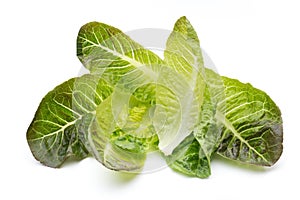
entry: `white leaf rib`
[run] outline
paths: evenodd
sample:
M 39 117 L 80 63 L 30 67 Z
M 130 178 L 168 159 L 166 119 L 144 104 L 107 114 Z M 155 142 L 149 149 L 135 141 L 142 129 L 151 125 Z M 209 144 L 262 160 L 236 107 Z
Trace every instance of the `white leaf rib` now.
M 255 103 L 261 103 L 261 101 L 253 101 L 249 102 L 246 102 L 237 106 L 235 106 L 230 110 L 226 112 L 226 115 L 228 115 L 237 110 L 243 107 L 243 106 L 247 106 L 252 104 Z
M 54 135 L 59 134 L 61 131 L 63 135 L 65 129 L 70 126 L 75 124 L 78 119 L 72 121 L 68 123 L 67 123 L 59 129 L 53 132 L 46 134 L 42 134 L 44 136 L 32 139 L 29 139 L 29 141 L 34 141 L 43 140 L 45 138 L 50 137 Z M 40 134 L 42 133 L 38 132 Z
M 269 161 L 261 154 L 254 148 L 242 137 L 241 136 L 237 131 L 232 124 L 221 112 L 217 110 L 216 115 L 216 119 L 222 123 L 226 128 L 227 130 L 231 131 L 232 134 L 233 132 L 233 136 L 237 138 L 243 143 L 251 150 L 260 157 L 266 162 L 269 163 Z
M 92 32 L 98 44 L 100 44 L 100 43 L 97 36 L 95 32 L 94 31 Z
M 223 103 L 225 103 L 231 99 L 236 98 L 236 97 L 241 95 L 242 94 L 246 92 L 247 91 L 242 91 L 238 93 L 236 93 L 233 95 L 229 96 L 218 102 L 219 106 L 220 105 Z M 227 87 L 226 90 L 228 89 Z
M 69 122 L 59 116 L 50 109 L 49 104 L 47 106 L 48 111 L 53 115 L 53 116 L 66 123 L 67 123 Z
M 59 127 L 62 127 L 64 125 L 61 125 L 52 121 L 40 119 L 41 120 L 35 120 L 35 124 L 37 122 L 42 122 L 52 124 Z
M 71 112 L 77 115 L 77 117 L 81 117 L 81 115 L 75 111 L 65 105 L 61 103 L 60 103 L 54 99 L 53 98 L 53 102 L 54 102 L 58 105 Z M 50 110 L 49 107 L 48 105 L 48 110 Z M 57 116 L 56 113 L 55 116 Z
M 90 43 L 97 47 L 101 48 L 107 52 L 108 52 L 115 56 L 119 57 L 124 60 L 128 62 L 137 67 L 141 67 L 145 65 L 144 64 L 136 61 L 136 60 L 133 59 L 118 52 L 111 49 L 107 47 L 102 45 L 103 44 L 97 44 L 92 41 L 91 41 L 86 38 L 82 37 L 80 38 L 88 42 L 89 43 Z
M 76 98 L 73 98 L 73 103 L 76 103 L 77 104 L 80 109 L 81 107 L 81 111 L 82 110 L 86 113 L 90 113 L 90 111 L 85 108 L 81 105 L 82 104 L 78 102 Z

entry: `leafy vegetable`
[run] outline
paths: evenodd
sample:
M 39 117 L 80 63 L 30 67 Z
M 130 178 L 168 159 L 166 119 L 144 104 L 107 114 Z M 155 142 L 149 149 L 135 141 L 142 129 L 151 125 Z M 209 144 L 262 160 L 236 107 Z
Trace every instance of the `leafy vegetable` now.
M 166 64 L 169 69 L 175 70 L 176 73 L 169 79 L 173 81 L 178 79 L 184 87 L 180 88 L 176 96 L 179 101 L 179 106 L 174 106 L 174 108 L 181 109 L 180 115 L 182 120 L 178 122 L 173 120 L 173 124 L 169 122 L 170 126 L 163 125 L 162 129 L 171 130 L 167 135 L 169 139 L 176 133 L 172 127 L 178 126 L 178 132 L 177 137 L 174 138 L 174 144 L 177 145 L 192 132 L 195 125 L 197 123 L 201 105 L 203 101 L 204 89 L 206 84 L 203 75 L 203 69 L 204 69 L 202 56 L 201 54 L 199 41 L 196 33 L 185 17 L 181 17 L 176 23 L 173 31 L 168 39 L 164 56 Z M 175 97 L 167 96 L 163 96 L 167 92 L 162 91 L 158 98 L 165 97 L 161 100 L 161 104 L 171 101 Z M 169 118 L 177 113 L 175 112 L 170 112 L 171 110 L 167 107 L 160 111 Z M 165 152 L 168 156 L 174 148 L 174 146 L 168 149 L 170 150 Z M 171 88 L 170 84 L 164 84 L 169 88 Z M 160 93 L 159 89 L 156 93 Z M 177 74 L 181 75 L 179 78 Z
M 227 158 L 247 163 L 258 165 L 271 166 L 277 161 L 281 154 L 282 150 L 282 122 L 280 112 L 278 108 L 268 95 L 261 91 L 252 87 L 250 84 L 244 84 L 236 80 L 225 77 L 221 77 L 213 71 L 209 69 L 205 69 L 205 73 L 202 73 L 206 79 L 205 92 L 199 118 L 199 122 L 194 129 L 193 134 L 196 139 L 191 139 L 192 136 L 187 137 L 183 143 L 179 145 L 172 155 L 167 158 L 169 162 L 170 167 L 187 175 L 192 175 L 204 178 L 210 176 L 210 161 L 211 155 L 215 152 Z M 165 55 L 165 59 L 173 67 L 186 66 L 178 69 L 187 69 L 194 74 L 197 69 L 203 64 L 202 59 L 199 41 L 193 28 L 185 17 L 181 17 L 175 24 L 174 29 L 168 40 Z M 185 71 L 187 76 L 190 74 Z
M 138 68 L 148 72 L 152 70 L 156 72 L 163 62 L 158 56 L 149 50 L 146 49 L 132 40 L 118 29 L 103 23 L 95 22 L 91 22 L 81 27 L 81 28 L 78 34 L 77 43 L 77 56 L 84 66 L 92 73 L 96 73 L 108 81 L 114 84 L 118 83 L 119 79 L 124 75 Z
M 182 81 L 182 75 L 171 69 L 164 66 L 167 64 L 156 55 L 135 42 L 119 30 L 106 24 L 96 22 L 92 22 L 83 26 L 79 32 L 77 42 L 77 54 L 83 65 L 93 73 L 101 77 L 118 88 L 114 94 L 113 102 L 116 98 L 117 101 L 113 107 L 114 116 L 122 110 L 121 105 L 126 104 L 129 97 L 137 88 L 147 84 L 152 83 L 156 85 L 156 102 L 153 120 L 153 124 L 159 139 L 159 147 L 164 153 L 169 154 L 190 132 L 194 123 L 196 114 L 199 110 L 190 108 L 190 101 L 185 100 L 194 94 L 193 93 L 186 81 Z M 195 116 L 190 116 L 192 112 Z
M 281 114 L 279 109 L 267 94 L 253 87 L 249 84 L 244 84 L 236 80 L 223 77 L 223 80 L 226 86 L 225 88 L 226 100 L 219 103 L 220 107 L 216 114 L 216 119 L 222 123 L 222 141 L 218 148 L 218 154 L 231 159 L 257 165 L 270 166 L 274 164 L 280 157 L 282 150 L 282 120 L 280 116 Z
M 99 80 L 96 76 L 90 75 L 85 75 L 79 78 L 73 78 L 56 87 L 45 96 L 40 104 L 33 120 L 27 131 L 27 140 L 33 154 L 37 160 L 46 165 L 52 167 L 59 167 L 68 157 L 73 156 L 78 159 L 82 159 L 89 155 L 89 146 L 86 142 L 86 133 L 91 121 L 93 113 L 98 105 L 111 94 L 112 89 L 104 80 Z
M 133 41 L 119 30 L 106 24 L 95 22 L 84 25 L 79 32 L 77 42 L 77 54 L 84 66 L 94 74 L 104 79 L 114 86 L 114 90 L 109 99 L 99 106 L 96 113 L 97 119 L 95 123 L 100 127 L 94 125 L 90 135 L 90 143 L 92 143 L 94 156 L 102 163 L 109 168 L 117 170 L 130 171 L 137 171 L 141 169 L 144 163 L 147 151 L 154 148 L 147 147 L 153 140 L 157 139 L 149 112 L 154 109 L 155 103 L 155 82 L 157 78 L 157 70 L 163 62 L 159 57 L 150 51 L 145 49 L 140 45 Z M 107 142 L 103 142 L 103 135 L 107 135 L 106 138 L 110 138 L 110 145 L 106 146 Z M 113 154 L 112 149 L 116 151 Z M 147 93 L 143 93 L 146 89 Z
M 177 73 L 184 74 L 185 79 L 189 82 L 195 96 L 192 102 L 187 102 L 191 105 L 188 113 L 196 120 L 191 127 L 192 128 L 189 132 L 190 135 L 176 148 L 173 154 L 167 157 L 168 162 L 170 167 L 185 174 L 197 176 L 203 178 L 210 176 L 210 153 L 208 149 L 203 149 L 199 142 L 202 143 L 204 148 L 207 141 L 202 142 L 203 139 L 198 137 L 199 141 L 195 139 L 192 133 L 194 128 L 197 128 L 198 134 L 203 133 L 202 137 L 207 133 L 203 132 L 207 127 L 203 125 L 213 116 L 212 112 L 214 108 L 213 106 L 200 110 L 201 106 L 204 107 L 209 103 L 211 103 L 207 96 L 209 92 L 205 77 L 204 65 L 198 37 L 192 26 L 186 17 L 182 17 L 175 23 L 173 31 L 168 39 L 164 55 L 166 63 L 177 71 Z M 209 134 L 211 137 L 213 134 Z
M 92 22 L 85 25 L 79 31 L 77 41 L 77 57 L 91 73 L 67 81 L 56 87 L 43 98 L 27 131 L 27 140 L 34 157 L 46 166 L 55 167 L 60 167 L 68 157 L 73 157 L 79 160 L 91 155 L 109 169 L 128 172 L 141 172 L 148 153 L 154 151 L 160 151 L 170 167 L 176 171 L 191 176 L 206 178 L 211 174 L 210 166 L 212 155 L 217 154 L 229 159 L 249 164 L 264 166 L 271 166 L 280 158 L 282 151 L 283 130 L 280 110 L 266 93 L 248 84 L 242 83 L 235 79 L 220 76 L 214 71 L 205 67 L 198 37 L 194 29 L 186 17 L 182 17 L 175 23 L 173 31 L 168 38 L 163 60 L 152 52 L 146 49 L 116 28 L 99 22 Z

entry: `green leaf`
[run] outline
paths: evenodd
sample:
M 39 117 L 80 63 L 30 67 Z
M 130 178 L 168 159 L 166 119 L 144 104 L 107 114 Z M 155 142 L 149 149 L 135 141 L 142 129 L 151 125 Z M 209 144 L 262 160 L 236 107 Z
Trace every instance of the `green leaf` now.
M 143 167 L 146 157 L 147 152 L 156 150 L 158 139 L 148 113 L 151 111 L 151 105 L 144 102 L 140 102 L 134 95 L 130 99 L 129 108 L 124 108 L 118 116 L 114 116 L 113 109 L 112 96 L 111 96 L 98 106 L 96 113 L 96 117 L 89 130 L 89 139 L 94 157 L 106 167 L 113 170 L 131 172 L 139 172 Z M 148 88 L 152 86 L 144 86 Z
M 245 84 L 235 79 L 223 77 L 226 99 L 219 102 L 219 109 L 216 114 L 217 120 L 222 123 L 222 141 L 217 152 L 224 157 L 246 163 L 265 166 L 271 166 L 278 160 L 282 152 L 283 131 L 281 113 L 279 109 L 269 96 L 264 92 L 255 88 L 249 84 Z
M 93 73 L 100 75 L 106 80 L 115 85 L 123 75 L 132 71 L 138 68 L 149 69 L 156 71 L 159 66 L 163 61 L 156 55 L 152 52 L 146 49 L 116 28 L 99 22 L 91 22 L 81 27 L 81 28 L 78 34 L 77 41 L 77 55 L 83 65 Z
M 199 143 L 195 138 L 193 134 L 191 134 L 181 142 L 174 150 L 171 155 L 165 157 L 168 164 L 172 169 L 179 172 L 189 176 L 193 176 L 201 178 L 206 178 L 211 174 L 210 169 L 210 161 L 209 159 L 199 144 Z
M 203 59 L 201 51 L 200 44 L 197 34 L 187 18 L 186 17 L 182 17 L 177 20 L 175 24 L 172 32 L 167 40 L 166 49 L 164 53 L 165 62 L 171 67 L 172 67 L 179 73 L 184 75 L 188 80 L 195 81 L 195 79 L 199 74 L 203 73 L 204 66 Z
M 209 105 L 212 103 L 218 105 L 213 107 L 203 107 L 201 111 L 202 115 L 208 117 L 206 121 L 205 118 L 200 124 L 205 127 L 209 127 L 211 131 L 207 131 L 205 139 L 202 144 L 200 138 L 204 136 L 199 132 L 195 131 L 195 136 L 202 146 L 216 151 L 219 155 L 227 158 L 241 162 L 255 165 L 270 166 L 274 164 L 279 158 L 282 152 L 283 131 L 281 113 L 279 109 L 272 99 L 264 92 L 256 88 L 249 84 L 245 84 L 235 79 L 225 77 L 221 77 L 222 81 L 219 80 L 219 76 L 212 70 L 206 69 L 206 74 L 210 83 L 208 85 L 211 99 L 207 101 L 205 97 L 203 105 Z M 219 85 L 223 82 L 223 88 Z
M 175 148 L 186 136 L 190 131 L 195 119 L 189 112 L 191 108 L 190 104 L 187 103 L 190 102 L 190 98 L 194 98 L 193 92 L 190 90 L 188 85 L 183 81 L 182 77 L 173 71 L 166 69 L 161 74 L 156 90 L 156 104 L 153 119 L 153 124 L 159 138 L 159 148 L 165 155 L 169 155 Z
M 164 60 L 168 66 L 165 71 L 169 70 L 170 72 L 161 73 L 161 77 L 165 77 L 165 80 L 161 81 L 165 87 L 157 87 L 157 104 L 159 105 L 157 108 L 157 121 L 161 121 L 158 126 L 163 133 L 159 134 L 160 144 L 160 149 L 164 149 L 165 155 L 170 155 L 177 145 L 181 142 L 192 132 L 195 125 L 198 121 L 198 117 L 203 99 L 205 83 L 202 71 L 203 71 L 203 61 L 199 41 L 196 33 L 188 20 L 184 17 L 181 17 L 175 24 L 172 32 L 168 38 L 164 55 Z M 160 142 L 163 138 L 165 142 Z
M 146 153 L 140 149 L 143 144 L 138 144 L 136 138 L 128 135 L 124 136 L 118 132 L 122 130 L 117 130 L 112 134 L 107 132 L 103 132 L 103 128 L 104 124 L 99 124 L 99 114 L 92 122 L 89 130 L 88 131 L 88 136 L 92 151 L 91 151 L 94 157 L 107 168 L 118 171 L 133 172 L 139 172 L 142 168 L 144 164 L 146 157 Z
M 89 146 L 86 141 L 85 133 L 89 127 L 97 106 L 112 93 L 112 89 L 106 82 L 91 75 L 85 75 L 78 78 L 73 78 L 56 87 L 45 96 L 41 102 L 37 110 L 34 118 L 27 131 L 27 140 L 31 150 L 35 158 L 45 165 L 52 167 L 59 167 L 68 157 L 73 156 L 77 159 L 85 158 L 89 153 Z
M 175 23 L 173 31 L 168 38 L 165 53 L 165 62 L 178 73 L 183 75 L 184 79 L 188 82 L 190 89 L 193 91 L 194 99 L 185 99 L 186 103 L 190 105 L 185 117 L 186 119 L 191 118 L 194 120 L 185 136 L 189 135 L 176 148 L 168 158 L 169 166 L 175 170 L 188 175 L 193 175 L 198 177 L 205 178 L 210 175 L 210 157 L 214 148 L 206 143 L 209 137 L 211 143 L 214 140 L 210 125 L 211 124 L 206 122 L 212 118 L 215 107 L 211 102 L 211 97 L 209 94 L 208 86 L 206 84 L 202 54 L 198 37 L 194 29 L 186 17 L 182 17 Z M 197 140 L 193 137 L 196 135 Z M 201 111 L 205 109 L 205 113 Z M 201 143 L 204 148 L 200 145 Z

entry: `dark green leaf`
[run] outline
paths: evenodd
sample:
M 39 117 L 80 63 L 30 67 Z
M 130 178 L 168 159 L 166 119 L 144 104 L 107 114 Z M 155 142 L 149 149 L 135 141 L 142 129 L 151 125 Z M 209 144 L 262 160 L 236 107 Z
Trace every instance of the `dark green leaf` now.
M 44 97 L 40 104 L 33 120 L 27 131 L 27 140 L 34 157 L 42 163 L 51 167 L 59 167 L 68 157 L 73 156 L 77 159 L 81 159 L 85 157 L 89 154 L 89 147 L 86 141 L 85 133 L 91 122 L 92 116 L 96 109 L 97 105 L 101 103 L 103 99 L 107 98 L 112 91 L 111 87 L 107 85 L 105 81 L 101 80 L 94 76 L 90 75 L 85 75 L 78 78 L 73 78 L 56 87 Z
M 217 120 L 222 123 L 222 141 L 218 149 L 218 154 L 230 159 L 237 160 L 243 162 L 257 165 L 270 166 L 274 164 L 279 158 L 282 152 L 283 131 L 281 113 L 279 109 L 269 96 L 264 92 L 255 88 L 249 84 L 242 83 L 237 80 L 223 77 L 225 88 L 225 93 L 226 97 L 223 101 L 219 102 L 219 109 L 216 114 Z

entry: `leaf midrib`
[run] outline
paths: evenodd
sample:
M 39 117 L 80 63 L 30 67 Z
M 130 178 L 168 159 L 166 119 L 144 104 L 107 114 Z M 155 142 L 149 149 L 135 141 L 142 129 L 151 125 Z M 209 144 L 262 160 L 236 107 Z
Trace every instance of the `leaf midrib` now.
M 77 118 L 77 119 L 67 123 L 59 128 L 59 129 L 55 131 L 48 134 L 43 134 L 43 136 L 41 137 L 36 138 L 32 139 L 29 139 L 29 141 L 35 141 L 42 140 L 48 137 L 50 137 L 59 133 L 60 132 L 62 132 L 64 135 L 64 130 L 70 126 L 74 125 L 77 121 L 81 119 L 81 117 Z
M 124 60 L 128 62 L 129 64 L 130 62 L 133 66 L 140 67 L 144 66 L 146 65 L 140 62 L 138 62 L 132 58 L 113 50 L 100 44 L 101 43 L 96 43 L 84 37 L 80 36 L 78 37 L 80 38 L 94 46 L 97 47 L 101 48 L 109 53 L 113 54 L 115 56 L 119 57 Z M 132 49 L 131 45 L 130 48 Z
M 217 110 L 215 115 L 217 120 L 223 124 L 227 129 L 231 131 L 236 138 L 237 138 L 243 143 L 250 149 L 254 152 L 265 161 L 265 162 L 270 164 L 270 162 L 260 153 L 254 148 L 242 137 L 241 136 L 232 124 L 223 113 L 218 110 Z

